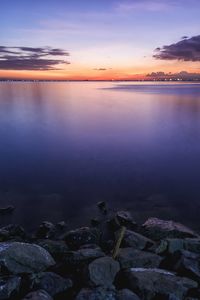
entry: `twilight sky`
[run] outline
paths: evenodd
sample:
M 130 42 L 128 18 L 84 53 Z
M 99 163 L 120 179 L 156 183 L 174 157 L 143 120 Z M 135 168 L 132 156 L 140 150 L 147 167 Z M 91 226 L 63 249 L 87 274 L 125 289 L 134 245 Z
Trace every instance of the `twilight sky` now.
M 0 78 L 91 79 L 129 79 L 142 78 L 146 75 L 158 76 L 171 72 L 179 75 L 189 73 L 191 77 L 200 72 L 200 20 L 199 16 L 200 0 L 84 0 L 36 0 L 32 1 L 26 0 L 1 0 L 0 7 Z

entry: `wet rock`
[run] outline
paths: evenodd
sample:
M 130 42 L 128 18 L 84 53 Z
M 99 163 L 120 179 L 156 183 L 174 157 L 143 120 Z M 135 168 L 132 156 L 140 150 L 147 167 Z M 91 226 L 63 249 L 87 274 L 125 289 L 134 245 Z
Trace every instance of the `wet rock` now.
M 14 242 L 10 243 L 0 243 L 0 265 L 5 268 L 11 273 L 15 274 L 40 272 L 45 270 L 55 264 L 55 262 L 51 255 L 43 248 L 37 245 L 33 244 Z
M 82 289 L 79 293 L 75 299 L 78 300 L 117 300 L 114 290 L 105 289 L 101 287 L 99 287 L 97 288 L 92 289 L 86 288 Z M 124 300 L 126 300 L 125 298 Z M 132 300 L 131 298 L 130 300 Z
M 37 244 L 42 247 L 50 253 L 55 260 L 62 260 L 66 255 L 69 249 L 64 241 L 57 241 L 46 239 L 42 240 L 37 241 Z
M 198 236 L 194 231 L 187 227 L 179 223 L 177 223 L 173 221 L 167 221 L 155 218 L 150 218 L 143 224 L 143 228 L 146 235 L 153 240 L 159 240 L 167 238 L 185 238 L 192 237 L 197 238 Z
M 89 244 L 98 244 L 99 240 L 99 232 L 94 228 L 84 227 L 74 230 L 70 231 L 67 233 L 66 233 L 64 238 L 69 248 L 70 248 L 73 250 L 79 249 L 82 245 Z
M 134 293 L 132 291 L 128 289 L 123 289 L 117 292 L 116 300 L 140 300 L 140 298 Z
M 123 246 L 126 247 L 133 247 L 133 248 L 142 250 L 151 246 L 155 243 L 154 242 L 148 238 L 140 234 L 130 230 L 126 230 L 125 233 L 122 243 Z M 118 233 L 115 235 L 118 236 Z
M 56 229 L 55 225 L 50 222 L 44 221 L 39 227 L 36 233 L 36 237 L 39 238 L 45 238 L 49 239 L 55 236 Z
M 175 297 L 180 300 L 184 299 L 190 289 L 197 288 L 198 284 L 194 281 L 187 278 L 180 277 L 176 276 L 172 273 L 164 270 L 158 269 L 149 269 L 137 268 L 133 268 L 123 272 L 122 278 L 123 278 L 125 286 L 138 294 L 143 300 L 162 299 L 174 299 L 171 297 Z
M 38 291 L 34 291 L 27 294 L 23 299 L 24 300 L 53 300 L 53 299 L 46 291 L 42 290 L 36 290 Z
M 61 276 L 52 272 L 43 272 L 45 273 L 41 273 L 36 276 L 33 277 L 33 285 L 34 289 L 39 289 L 44 290 L 50 295 L 54 297 L 55 296 L 68 290 L 72 287 L 72 281 L 69 279 L 62 278 Z
M 0 299 L 8 299 L 12 296 L 13 296 L 18 293 L 20 287 L 21 279 L 20 277 L 16 276 L 8 276 L 6 277 L 0 277 Z
M 103 257 L 95 260 L 89 264 L 88 269 L 88 277 L 91 284 L 95 286 L 102 286 L 107 287 L 111 286 L 114 281 L 115 277 L 118 272 L 120 268 L 120 266 L 118 262 L 114 260 L 110 257 Z
M 137 250 L 136 250 L 133 248 L 122 248 L 124 249 L 120 249 L 119 255 L 117 256 L 117 260 L 119 261 L 121 268 L 155 268 L 159 267 L 163 259 L 162 257 L 153 253 Z

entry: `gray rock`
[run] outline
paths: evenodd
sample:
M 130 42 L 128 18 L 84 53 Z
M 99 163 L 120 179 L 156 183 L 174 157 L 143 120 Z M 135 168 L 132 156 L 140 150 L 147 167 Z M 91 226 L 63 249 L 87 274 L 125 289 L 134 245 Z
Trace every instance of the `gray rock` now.
M 90 249 L 91 248 L 86 248 L 75 251 L 69 251 L 66 253 L 64 261 L 69 265 L 76 265 L 81 266 L 79 265 L 89 263 L 92 261 L 98 258 L 105 256 L 105 255 L 99 247 L 98 248 L 94 248 Z
M 33 273 L 43 271 L 55 264 L 55 262 L 51 255 L 47 251 L 41 247 L 37 245 L 33 244 L 14 242 L 10 243 L 0 243 L 0 265 L 5 267 L 9 272 L 13 274 L 28 273 Z
M 143 225 L 144 230 L 146 235 L 153 240 L 158 240 L 168 238 L 184 238 L 191 237 L 195 238 L 200 237 L 194 231 L 187 227 L 179 223 L 177 223 L 173 221 L 167 221 L 156 218 L 149 218 Z
M 53 258 L 57 260 L 62 259 L 66 256 L 67 252 L 69 251 L 67 246 L 65 242 L 63 241 L 56 241 L 52 240 L 46 239 L 45 240 L 41 240 L 37 241 L 37 244 L 42 247 L 50 253 L 53 257 Z
M 118 262 L 119 261 L 121 268 L 141 268 L 139 267 L 148 268 L 155 268 L 159 267 L 161 262 L 164 259 L 161 257 L 153 253 L 137 250 L 136 250 L 133 248 L 121 248 L 119 254 L 117 257 Z
M 50 295 L 53 297 L 60 293 L 64 292 L 71 288 L 72 286 L 72 281 L 69 279 L 62 278 L 61 276 L 52 272 L 45 272 L 39 274 L 33 278 L 33 286 L 35 289 L 39 289 L 44 290 Z
M 123 289 L 117 292 L 116 300 L 140 300 L 140 298 L 134 293 L 132 291 L 128 289 Z
M 65 234 L 64 238 L 68 246 L 73 250 L 79 249 L 82 245 L 89 244 L 98 244 L 99 239 L 99 235 L 97 230 L 94 228 L 84 227 L 75 230 L 69 231 L 69 232 Z
M 120 268 L 120 266 L 118 262 L 114 260 L 110 257 L 103 257 L 95 260 L 91 263 L 89 264 L 88 269 L 88 275 L 90 283 L 95 286 L 102 286 L 107 287 L 111 286 L 114 281 L 115 277 L 118 272 Z
M 137 268 L 133 268 L 123 272 L 123 279 L 125 283 L 126 287 L 137 293 L 143 300 L 151 300 L 157 297 L 156 299 L 169 299 L 175 297 L 181 300 L 185 297 L 187 293 L 190 289 L 197 288 L 198 284 L 194 281 L 187 278 L 179 277 L 175 276 L 174 274 L 161 269 L 149 269 Z
M 161 254 L 167 252 L 165 253 L 171 254 L 175 253 L 177 251 L 181 250 L 185 250 L 190 251 L 195 253 L 200 254 L 200 239 L 196 238 L 187 238 L 183 239 L 173 238 L 167 238 L 169 239 L 162 240 L 156 250 L 156 252 Z
M 97 288 L 91 289 L 87 289 L 85 288 L 81 290 L 75 299 L 78 300 L 116 300 L 115 290 L 110 290 L 99 287 Z M 124 300 L 126 300 L 125 298 Z
M 38 291 L 31 292 L 26 295 L 23 299 L 24 300 L 53 300 L 53 299 L 46 291 L 42 290 L 36 290 Z
M 7 299 L 8 299 L 15 294 L 17 294 L 19 290 L 21 282 L 21 278 L 17 276 L 9 276 L 5 277 L 0 277 L 0 299 L 4 300 Z
M 124 237 L 122 242 L 124 247 L 132 247 L 136 249 L 142 250 L 149 247 L 153 245 L 153 241 L 140 234 L 130 230 L 126 230 L 125 233 Z M 118 236 L 118 233 L 117 234 Z
M 174 271 L 176 271 L 179 275 L 188 277 L 197 281 L 200 283 L 200 263 L 199 259 L 200 259 L 199 255 L 188 251 L 183 251 L 176 252 L 173 257 L 174 257 L 174 262 L 172 266 Z

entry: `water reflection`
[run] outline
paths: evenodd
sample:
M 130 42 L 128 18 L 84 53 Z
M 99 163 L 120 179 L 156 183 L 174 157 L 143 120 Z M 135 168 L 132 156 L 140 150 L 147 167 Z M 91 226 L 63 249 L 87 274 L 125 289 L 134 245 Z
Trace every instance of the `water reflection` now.
M 200 228 L 198 216 L 200 211 L 199 196 L 200 162 L 199 158 L 200 144 L 199 140 L 200 124 L 200 85 L 186 84 L 163 84 L 159 85 L 151 84 L 73 83 L 0 83 L 0 194 L 1 206 L 10 203 L 16 205 L 16 212 L 8 219 L 1 222 L 16 222 L 31 226 L 35 223 L 45 219 L 56 221 L 66 219 L 72 224 L 83 224 L 95 211 L 95 203 L 102 199 L 108 200 L 110 207 L 131 209 L 137 220 L 145 219 L 148 215 L 176 219 L 194 227 Z

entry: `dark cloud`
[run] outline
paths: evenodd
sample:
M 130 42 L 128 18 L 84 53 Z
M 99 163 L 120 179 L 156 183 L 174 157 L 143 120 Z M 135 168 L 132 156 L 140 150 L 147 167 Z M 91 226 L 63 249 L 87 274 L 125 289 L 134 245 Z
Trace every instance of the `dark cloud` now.
M 170 45 L 166 45 L 161 48 L 156 48 L 155 52 L 157 53 L 152 56 L 157 59 L 168 60 L 192 61 L 200 61 L 200 35 L 193 37 L 189 38 L 185 36 L 182 40 L 176 43 Z
M 68 52 L 62 49 L 57 48 L 45 47 L 36 48 L 32 47 L 12 47 L 0 46 L 0 69 L 3 70 L 56 70 L 60 69 L 58 65 L 64 64 L 68 64 L 70 63 L 63 58 L 70 56 Z M 64 57 L 61 59 L 60 56 Z
M 106 71 L 108 69 L 104 68 L 96 68 L 92 70 L 101 71 Z

